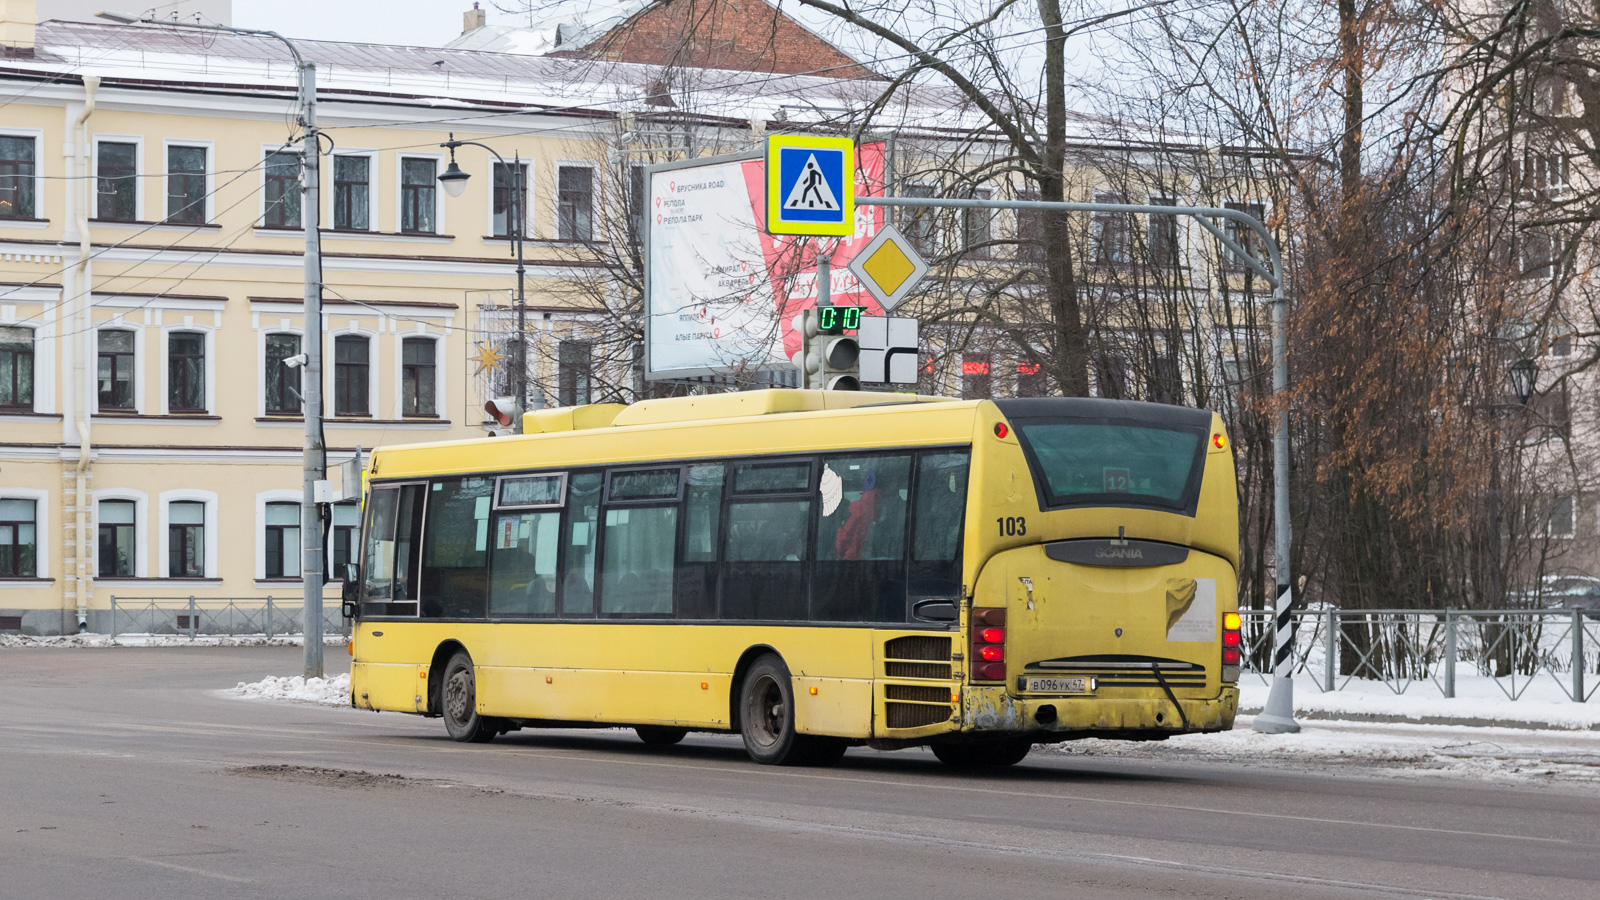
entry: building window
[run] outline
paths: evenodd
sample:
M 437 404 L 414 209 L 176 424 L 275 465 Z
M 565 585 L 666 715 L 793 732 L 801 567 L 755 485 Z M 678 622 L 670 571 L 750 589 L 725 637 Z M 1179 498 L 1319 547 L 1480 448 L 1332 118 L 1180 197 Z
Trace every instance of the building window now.
M 132 143 L 104 142 L 97 145 L 97 196 L 96 215 L 99 220 L 129 222 L 138 219 L 137 202 L 138 185 L 137 178 L 137 145 Z
M 1154 267 L 1167 269 L 1179 267 L 1180 263 L 1180 248 L 1177 215 L 1151 214 L 1147 217 L 1147 238 L 1151 263 Z M 1167 197 L 1150 197 L 1150 204 L 1160 206 L 1175 206 L 1177 201 Z
M 992 363 L 990 355 L 985 353 L 968 353 L 963 355 L 961 364 L 962 384 L 961 395 L 963 399 L 988 399 L 993 396 L 992 381 Z
M 1576 499 L 1573 494 L 1567 493 L 1557 495 L 1550 499 L 1547 509 L 1548 514 L 1544 523 L 1545 529 L 1541 537 L 1570 538 L 1575 536 L 1576 524 Z
M 346 502 L 333 505 L 331 561 L 330 576 L 332 580 L 342 580 L 347 566 L 357 561 L 359 552 L 360 508 L 357 502 Z
M 558 172 L 557 222 L 557 236 L 559 240 L 574 241 L 589 241 L 592 236 L 592 220 L 594 193 L 593 170 L 587 167 L 559 167 Z
M 1016 369 L 1017 377 L 1016 396 L 1020 398 L 1031 398 L 1048 396 L 1046 377 L 1040 364 L 1026 361 L 1017 363 Z
M 1257 262 L 1266 265 L 1268 257 L 1261 237 L 1243 223 L 1230 219 L 1225 222 L 1224 232 L 1229 239 L 1246 250 Z M 1227 202 L 1226 208 L 1243 212 L 1260 221 L 1265 220 L 1264 205 L 1260 203 Z M 1248 265 L 1231 250 L 1225 250 L 1224 255 L 1225 267 L 1237 271 L 1246 269 Z
M 1017 209 L 1016 214 L 1016 225 L 1017 257 L 1018 261 L 1035 266 L 1044 266 L 1046 257 L 1045 226 L 1044 213 L 1037 209 Z M 1018 199 L 1025 201 L 1039 201 L 1041 197 L 1038 191 L 1024 191 L 1018 193 Z
M 203 147 L 181 146 L 172 146 L 168 149 L 167 204 L 167 221 L 180 224 L 204 224 L 206 220 L 207 149 Z
M 1519 262 L 1522 278 L 1549 279 L 1553 273 L 1554 249 L 1551 233 L 1544 229 L 1529 229 L 1521 233 L 1519 237 L 1520 258 Z
M 301 212 L 301 156 L 297 153 L 286 151 L 274 151 L 267 154 L 264 167 L 264 226 L 270 228 L 303 228 Z
M 34 398 L 34 335 L 31 329 L 19 327 L 0 327 L 0 409 L 32 411 Z
M 346 335 L 335 338 L 334 411 L 336 416 L 366 416 L 370 414 L 368 398 L 370 342 L 367 337 Z
M 176 501 L 168 504 L 168 576 L 176 578 L 196 578 L 205 576 L 205 503 L 198 501 Z
M 401 163 L 401 231 L 405 233 L 436 233 L 436 161 L 432 159 L 414 158 L 402 158 Z
M 35 577 L 37 573 L 37 546 L 36 501 L 29 499 L 0 499 L 0 577 Z
M 645 180 L 645 167 L 641 165 L 630 165 L 628 171 L 628 207 L 629 239 L 630 245 L 636 249 L 641 245 L 647 204 L 647 192 Z
M 369 201 L 370 195 L 370 158 L 362 156 L 336 156 L 333 161 L 334 177 L 334 194 L 333 227 L 337 230 L 365 231 L 370 229 Z
M 270 415 L 299 415 L 301 406 L 299 390 L 301 386 L 300 367 L 291 369 L 284 361 L 300 354 L 300 336 L 292 334 L 277 333 L 265 335 L 265 412 Z
M 918 253 L 925 257 L 932 257 L 938 250 L 937 210 L 930 208 L 913 208 L 904 209 L 901 214 L 904 218 L 901 229 Z M 908 198 L 932 198 L 937 193 L 932 185 L 910 184 L 902 186 L 901 195 Z
M 1110 399 L 1124 399 L 1130 397 L 1129 382 L 1129 367 L 1127 359 L 1119 353 L 1111 352 L 1104 352 L 1096 367 L 1097 396 Z
M 1130 260 L 1131 214 L 1116 211 L 1099 211 L 1094 213 L 1091 223 L 1091 241 L 1092 259 L 1095 264 L 1103 266 L 1126 266 Z M 1123 197 L 1110 193 L 1096 193 L 1093 201 L 1097 203 L 1123 203 Z
M 33 137 L 0 136 L 0 218 L 13 218 L 30 219 L 36 216 L 35 193 L 36 142 Z
M 264 578 L 297 578 L 300 574 L 300 504 L 289 502 L 274 502 L 265 504 L 265 563 Z
M 424 338 L 407 338 L 402 341 L 402 416 L 436 416 L 436 341 Z
M 169 335 L 168 350 L 168 411 L 175 413 L 197 413 L 206 411 L 205 368 L 205 334 L 190 332 L 175 332 Z
M 134 411 L 135 332 L 126 330 L 104 330 L 98 333 L 98 405 L 100 410 Z
M 580 341 L 560 341 L 558 348 L 558 405 L 563 406 L 574 406 L 590 403 L 592 374 L 592 343 Z
M 98 577 L 133 577 L 135 573 L 136 551 L 135 502 L 131 500 L 101 500 L 98 505 Z
M 508 237 L 511 233 L 508 227 L 510 219 L 510 205 L 513 198 L 511 182 L 513 178 L 513 168 L 496 162 L 493 167 L 493 213 L 492 234 L 496 237 Z M 527 216 L 527 206 L 528 166 L 520 163 L 516 168 L 516 174 L 520 176 L 520 187 L 516 199 L 520 205 L 521 217 L 525 223 Z
M 966 208 L 961 211 L 962 223 L 963 248 L 970 254 L 981 257 L 993 255 L 990 243 L 992 239 L 993 210 L 981 208 Z M 967 192 L 968 199 L 982 200 L 986 201 L 992 199 L 993 193 L 989 188 L 976 188 Z

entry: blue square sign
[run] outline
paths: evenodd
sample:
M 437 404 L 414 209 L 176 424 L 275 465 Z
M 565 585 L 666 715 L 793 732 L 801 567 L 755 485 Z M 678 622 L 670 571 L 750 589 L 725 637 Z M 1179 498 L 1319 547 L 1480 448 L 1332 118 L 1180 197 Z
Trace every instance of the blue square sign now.
M 767 230 L 774 234 L 798 234 L 844 236 L 854 232 L 854 146 L 850 139 L 791 136 L 773 136 L 769 141 L 767 181 Z

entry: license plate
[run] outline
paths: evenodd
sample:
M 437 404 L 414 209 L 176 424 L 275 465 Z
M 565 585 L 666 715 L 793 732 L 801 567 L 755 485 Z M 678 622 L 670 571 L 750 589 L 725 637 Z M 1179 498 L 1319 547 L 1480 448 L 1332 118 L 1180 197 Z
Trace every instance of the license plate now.
M 1091 680 L 1086 677 L 1027 677 L 1025 681 L 1025 691 L 1030 692 L 1060 694 L 1075 694 L 1088 693 L 1092 691 Z

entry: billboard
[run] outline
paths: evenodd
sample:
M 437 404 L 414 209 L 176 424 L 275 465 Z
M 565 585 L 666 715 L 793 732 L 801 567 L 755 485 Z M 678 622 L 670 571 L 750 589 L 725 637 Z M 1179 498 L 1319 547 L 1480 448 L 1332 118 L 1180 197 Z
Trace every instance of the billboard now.
M 790 366 L 800 344 L 791 321 L 802 309 L 816 306 L 818 252 L 829 253 L 833 303 L 868 307 L 869 314 L 882 314 L 881 306 L 847 269 L 848 263 L 884 226 L 884 207 L 855 206 L 853 234 L 839 239 L 766 234 L 765 223 L 767 178 L 764 158 L 742 156 L 699 159 L 650 167 L 646 172 L 645 273 L 646 377 L 655 380 L 752 372 Z M 885 155 L 882 143 L 859 145 L 854 163 L 857 196 L 883 196 Z

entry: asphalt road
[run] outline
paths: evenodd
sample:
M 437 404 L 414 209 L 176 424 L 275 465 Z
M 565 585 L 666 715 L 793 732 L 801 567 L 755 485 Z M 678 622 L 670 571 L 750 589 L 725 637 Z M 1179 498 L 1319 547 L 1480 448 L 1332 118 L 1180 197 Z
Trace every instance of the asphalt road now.
M 1458 779 L 1379 779 L 1244 766 L 1036 753 L 1016 769 L 981 776 L 953 774 L 922 750 L 880 753 L 855 748 L 833 769 L 770 769 L 749 763 L 735 738 L 703 735 L 659 751 L 620 731 L 521 731 L 484 746 L 451 744 L 437 720 L 228 697 L 219 688 L 299 669 L 295 648 L 0 650 L 0 898 L 385 898 L 999 898 L 1536 897 L 1545 900 L 1600 897 L 1600 797 L 1590 790 L 1482 785 Z M 347 660 L 329 647 L 330 668 Z

